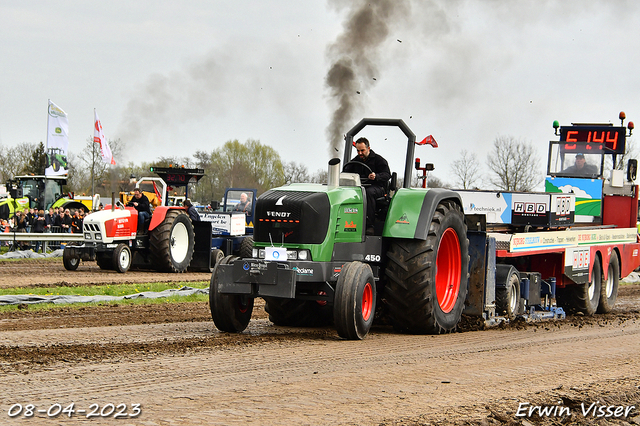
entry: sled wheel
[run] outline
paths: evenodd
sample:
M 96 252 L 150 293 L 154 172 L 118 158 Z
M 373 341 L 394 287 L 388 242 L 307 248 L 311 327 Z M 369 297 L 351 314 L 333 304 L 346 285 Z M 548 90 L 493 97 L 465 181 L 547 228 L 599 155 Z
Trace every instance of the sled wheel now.
M 572 311 L 582 312 L 585 315 L 591 316 L 597 311 L 601 294 L 602 274 L 601 264 L 598 256 L 595 257 L 591 274 L 591 282 L 568 286 L 569 300 L 569 304 L 573 307 Z
M 612 251 L 608 267 L 607 280 L 602 279 L 602 283 L 599 304 L 597 310 L 598 313 L 608 313 L 613 310 L 617 297 L 619 281 L 620 267 L 617 252 Z
M 496 311 L 499 315 L 503 315 L 510 319 L 514 319 L 519 313 L 520 297 L 520 275 L 516 268 L 510 265 L 496 265 L 496 273 L 495 277 L 496 283 Z
M 131 265 L 131 252 L 129 248 L 125 244 L 121 243 L 116 248 L 113 253 L 113 258 L 112 260 L 115 270 L 120 273 L 126 273 Z
M 387 253 L 388 263 L 386 270 L 387 282 L 384 298 L 388 308 L 389 315 L 396 330 L 420 334 L 438 334 L 454 330 L 461 318 L 468 289 L 469 242 L 466 234 L 467 229 L 461 209 L 456 203 L 444 201 L 438 205 L 432 219 L 426 241 L 399 239 L 393 241 Z
M 209 293 L 209 300 L 211 313 L 214 323 L 219 330 L 226 332 L 236 333 L 244 331 L 248 325 L 251 317 L 254 304 L 254 298 L 247 295 L 225 294 L 219 292 L 218 270 L 220 265 L 226 265 L 231 264 L 238 258 L 235 256 L 227 256 L 217 263 L 211 277 Z
M 344 264 L 338 278 L 334 302 L 334 323 L 340 337 L 351 340 L 362 340 L 370 330 L 374 318 L 376 298 L 376 290 L 374 277 L 370 265 L 358 261 Z
M 80 262 L 80 258 L 75 256 L 72 252 L 72 250 L 66 249 L 63 252 L 63 263 L 66 270 L 72 271 L 77 270 L 78 267 Z
M 149 240 L 153 262 L 158 270 L 164 272 L 182 272 L 186 271 L 193 257 L 195 235 L 192 224 L 188 216 L 182 210 L 169 210 L 161 224 L 151 231 Z

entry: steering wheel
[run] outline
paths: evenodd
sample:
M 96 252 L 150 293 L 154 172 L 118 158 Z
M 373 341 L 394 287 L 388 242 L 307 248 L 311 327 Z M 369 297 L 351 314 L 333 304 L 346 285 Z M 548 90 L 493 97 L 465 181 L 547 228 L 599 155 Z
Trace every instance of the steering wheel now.
M 349 161 L 344 165 L 343 170 L 344 172 L 344 168 L 348 165 L 352 164 L 361 166 L 370 172 L 367 175 L 367 177 L 361 178 L 363 184 L 366 183 L 370 182 L 370 180 L 368 177 L 369 174 L 374 173 L 370 167 L 366 164 L 358 161 Z

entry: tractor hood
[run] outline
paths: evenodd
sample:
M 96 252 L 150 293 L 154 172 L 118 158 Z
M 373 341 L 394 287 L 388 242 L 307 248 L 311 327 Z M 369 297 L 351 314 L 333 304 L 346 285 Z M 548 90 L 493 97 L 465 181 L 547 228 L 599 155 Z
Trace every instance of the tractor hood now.
M 268 191 L 260 196 L 256 204 L 254 227 L 254 241 L 277 245 L 286 244 L 320 244 L 326 239 L 331 211 L 329 198 L 326 192 L 326 185 L 321 192 L 311 192 L 303 189 L 312 185 L 301 186 L 299 191 L 295 190 L 294 185 L 284 188 L 280 188 Z M 323 188 L 319 185 L 317 189 Z
M 135 238 L 137 226 L 137 211 L 131 207 L 125 209 L 105 210 L 92 213 L 86 217 L 83 222 L 83 226 L 84 240 L 87 241 L 108 243 L 113 242 L 114 238 L 123 239 Z

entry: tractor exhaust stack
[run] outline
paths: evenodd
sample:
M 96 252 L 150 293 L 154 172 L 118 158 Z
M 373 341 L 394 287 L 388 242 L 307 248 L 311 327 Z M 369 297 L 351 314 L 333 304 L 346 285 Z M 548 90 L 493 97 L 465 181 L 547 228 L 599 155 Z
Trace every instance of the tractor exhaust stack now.
M 333 158 L 329 161 L 328 176 L 328 188 L 335 188 L 339 186 L 340 176 L 340 158 Z

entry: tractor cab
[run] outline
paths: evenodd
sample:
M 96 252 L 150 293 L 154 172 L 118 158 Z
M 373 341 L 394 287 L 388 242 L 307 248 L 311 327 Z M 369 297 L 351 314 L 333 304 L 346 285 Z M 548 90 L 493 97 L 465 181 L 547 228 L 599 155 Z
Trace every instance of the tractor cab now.
M 29 208 L 46 210 L 53 205 L 54 202 L 63 196 L 62 186 L 67 184 L 66 177 L 50 177 L 31 175 L 32 176 L 17 176 L 7 184 L 12 198 L 16 199 L 27 197 L 29 201 Z
M 197 183 L 204 175 L 204 170 L 196 168 L 172 167 L 154 167 L 150 167 L 150 171 L 155 173 L 160 177 L 142 177 L 136 184 L 136 188 L 140 188 L 142 192 L 150 200 L 150 205 L 154 208 L 161 206 L 182 206 L 188 195 L 188 184 L 193 183 Z M 133 196 L 133 192 L 120 192 L 120 201 L 126 205 Z M 185 187 L 184 195 L 177 195 L 174 191 L 174 195 L 168 195 L 168 191 L 172 190 L 177 187 Z
M 357 173 L 348 173 L 342 172 L 335 178 L 340 186 L 361 186 L 365 188 L 370 185 L 367 178 L 361 178 L 371 172 L 366 164 L 352 161 L 355 144 L 355 136 L 367 126 L 397 127 L 402 131 L 407 138 L 407 147 L 403 186 L 405 188 L 409 188 L 413 175 L 413 161 L 416 142 L 416 136 L 402 120 L 390 119 L 366 118 L 362 120 L 345 135 L 345 145 L 342 168 L 348 164 L 357 164 L 360 168 Z M 367 227 L 372 225 L 374 229 L 374 235 L 382 235 L 392 198 L 398 189 L 398 183 L 397 172 L 391 170 L 391 177 L 383 185 L 384 190 L 382 195 L 376 198 L 375 220 L 375 224 L 367 224 Z M 331 182 L 331 175 L 329 179 Z

